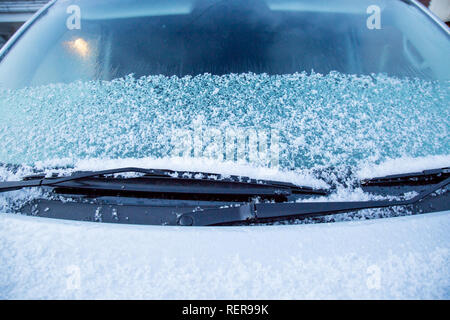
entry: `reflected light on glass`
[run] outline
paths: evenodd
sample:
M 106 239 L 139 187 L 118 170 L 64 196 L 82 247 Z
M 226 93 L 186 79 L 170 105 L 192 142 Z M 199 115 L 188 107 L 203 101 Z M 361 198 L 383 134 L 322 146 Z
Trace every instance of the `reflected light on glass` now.
M 88 42 L 81 38 L 75 39 L 77 40 L 67 42 L 68 45 L 70 49 L 71 49 L 82 57 L 84 58 L 88 56 L 90 52 L 89 46 Z

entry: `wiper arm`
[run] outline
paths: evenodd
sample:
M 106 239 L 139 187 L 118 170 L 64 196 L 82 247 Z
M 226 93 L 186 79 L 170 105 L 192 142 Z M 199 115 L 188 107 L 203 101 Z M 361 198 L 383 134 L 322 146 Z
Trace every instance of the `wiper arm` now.
M 430 187 L 423 191 L 418 195 L 408 200 L 384 201 L 339 202 L 314 202 L 292 203 L 249 203 L 244 205 L 226 208 L 213 209 L 184 213 L 179 217 L 178 224 L 186 226 L 200 226 L 223 225 L 242 222 L 260 222 L 278 220 L 293 218 L 303 218 L 329 215 L 346 212 L 368 209 L 385 208 L 399 206 L 415 205 L 434 192 L 446 186 L 450 183 L 450 176 L 442 181 Z M 440 205 L 446 210 L 450 210 L 450 203 L 444 198 Z
M 259 180 L 235 176 L 218 179 L 219 175 L 211 173 L 185 172 L 166 170 L 135 168 L 120 168 L 107 170 L 87 172 L 78 172 L 66 177 L 62 177 L 28 176 L 22 181 L 0 182 L 0 192 L 4 192 L 33 187 L 51 187 L 73 191 L 87 190 L 96 191 L 116 191 L 122 193 L 130 192 L 168 194 L 203 195 L 253 196 L 270 197 L 285 197 L 295 194 L 326 195 L 328 191 L 281 182 L 266 180 Z M 133 178 L 108 178 L 104 176 L 121 173 L 142 173 L 144 176 Z
M 97 221 L 97 211 L 104 208 L 104 221 L 142 224 L 196 226 L 227 225 L 236 223 L 261 222 L 330 215 L 340 213 L 366 209 L 385 208 L 400 206 L 411 206 L 412 212 L 424 212 L 450 210 L 450 192 L 436 193 L 450 183 L 450 176 L 448 168 L 417 173 L 383 177 L 363 181 L 362 184 L 374 185 L 378 182 L 388 186 L 396 186 L 419 182 L 427 187 L 415 188 L 421 192 L 410 200 L 341 202 L 315 202 L 253 203 L 251 197 L 241 202 L 239 196 L 259 195 L 262 199 L 266 195 L 273 199 L 274 195 L 302 194 L 327 194 L 327 191 L 313 189 L 280 182 L 264 180 L 255 180 L 239 177 L 211 177 L 194 179 L 184 176 L 196 173 L 134 168 L 125 168 L 91 172 L 79 172 L 66 177 L 53 177 L 37 176 L 27 177 L 22 181 L 0 183 L 0 192 L 30 187 L 43 186 L 52 187 L 55 192 L 59 189 L 68 189 L 72 192 L 79 190 L 93 190 L 98 196 L 98 190 L 143 191 L 148 195 L 152 192 L 158 192 L 157 202 L 137 203 L 121 203 L 122 197 L 112 203 L 109 197 L 106 201 L 82 202 L 63 202 L 55 200 L 43 200 L 29 205 L 27 209 L 32 214 L 57 218 L 78 220 L 84 219 Z M 196 201 L 187 202 L 163 203 L 159 201 L 159 197 L 172 192 L 178 195 L 183 194 L 190 200 L 195 200 L 195 195 L 228 195 L 232 200 L 220 204 L 215 200 L 200 204 L 195 204 Z M 108 175 L 126 172 L 142 172 L 144 176 L 136 178 L 105 177 Z M 426 198 L 435 192 L 436 196 Z M 399 187 L 403 190 L 409 188 Z

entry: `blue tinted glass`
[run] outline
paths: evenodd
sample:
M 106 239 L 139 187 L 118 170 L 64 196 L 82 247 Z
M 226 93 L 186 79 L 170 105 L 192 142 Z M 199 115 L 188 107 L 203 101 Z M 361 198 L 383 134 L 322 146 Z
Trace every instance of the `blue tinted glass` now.
M 208 73 L 216 75 L 248 72 L 274 74 L 290 74 L 303 71 L 325 73 L 336 71 L 348 74 L 386 73 L 390 76 L 432 79 L 448 79 L 450 74 L 449 56 L 450 52 L 449 33 L 409 1 L 367 0 L 246 0 L 197 0 L 101 1 L 79 0 L 75 1 L 59 1 L 44 12 L 6 52 L 0 65 L 0 85 L 13 88 L 79 80 L 112 79 L 133 73 L 137 76 L 150 75 L 184 76 Z

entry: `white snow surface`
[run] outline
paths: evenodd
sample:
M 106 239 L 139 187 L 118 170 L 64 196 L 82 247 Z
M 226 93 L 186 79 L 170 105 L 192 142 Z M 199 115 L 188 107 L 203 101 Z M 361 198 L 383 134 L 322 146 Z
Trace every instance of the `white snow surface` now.
M 325 298 L 352 299 L 356 298 L 383 299 L 450 299 L 450 211 L 438 213 L 364 221 L 358 221 L 313 225 L 193 228 L 119 225 L 83 222 L 63 221 L 9 214 L 0 214 L 0 298 L 5 299 L 85 299 L 122 298 L 175 299 L 318 299 Z
M 381 177 L 389 175 L 418 172 L 425 170 L 444 168 L 450 166 L 450 154 L 445 155 L 431 155 L 424 157 L 408 157 L 406 156 L 393 159 L 388 159 L 378 164 L 371 163 L 367 162 L 361 165 L 357 175 L 360 179 L 367 178 Z

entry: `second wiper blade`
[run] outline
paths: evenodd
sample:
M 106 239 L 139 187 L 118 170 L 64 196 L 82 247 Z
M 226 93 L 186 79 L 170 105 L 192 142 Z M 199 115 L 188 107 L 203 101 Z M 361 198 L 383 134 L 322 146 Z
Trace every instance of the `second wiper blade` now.
M 360 183 L 364 186 L 386 186 L 409 185 L 425 185 L 433 183 L 437 183 L 442 181 L 450 177 L 450 167 L 436 169 L 426 170 L 419 172 L 401 174 L 389 175 L 388 176 L 365 179 Z
M 187 212 L 181 215 L 178 221 L 178 225 L 189 226 L 201 226 L 224 225 L 235 223 L 250 222 L 259 222 L 297 218 L 314 217 L 367 209 L 386 208 L 401 206 L 415 205 L 433 193 L 447 186 L 450 182 L 450 177 L 438 183 L 429 187 L 413 198 L 406 200 L 396 200 L 392 201 L 388 200 L 368 201 L 342 202 L 312 202 L 290 203 L 250 203 L 238 206 L 234 206 L 225 208 L 211 209 L 199 211 Z M 450 210 L 450 204 L 446 198 L 442 198 L 438 205 L 444 210 Z M 431 208 L 434 205 L 430 204 Z

